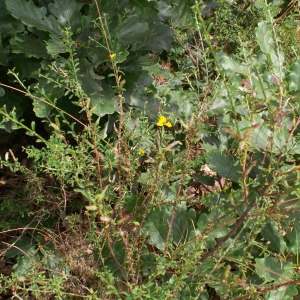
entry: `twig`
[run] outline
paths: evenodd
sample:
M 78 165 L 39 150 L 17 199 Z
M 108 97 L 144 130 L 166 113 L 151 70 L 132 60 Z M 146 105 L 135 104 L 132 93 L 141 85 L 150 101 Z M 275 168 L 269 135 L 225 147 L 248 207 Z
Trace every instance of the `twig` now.
M 21 90 L 12 86 L 1 83 L 0 82 L 0 86 L 2 86 L 21 93 L 27 96 L 31 97 L 44 103 L 48 105 L 65 114 L 74 120 L 81 125 L 86 128 L 87 126 L 79 120 L 73 116 L 62 109 L 49 102 L 26 91 Z
M 227 235 L 222 238 L 218 239 L 216 244 L 213 248 L 208 251 L 201 257 L 200 262 L 202 262 L 212 255 L 229 239 L 236 234 L 236 233 L 240 228 L 243 224 L 244 221 L 248 215 L 251 209 L 255 206 L 256 202 L 255 199 L 250 205 L 244 212 L 241 216 L 236 223 L 234 227 Z
M 269 287 L 262 289 L 259 291 L 255 292 L 251 294 L 251 297 L 247 295 L 243 296 L 238 296 L 240 297 L 233 298 L 233 300 L 250 299 L 253 299 L 252 296 L 256 295 L 260 295 L 265 293 L 269 291 L 275 290 L 281 288 L 279 287 L 287 286 L 295 284 L 300 284 L 300 280 L 293 280 L 285 282 L 284 282 L 277 285 L 273 285 Z

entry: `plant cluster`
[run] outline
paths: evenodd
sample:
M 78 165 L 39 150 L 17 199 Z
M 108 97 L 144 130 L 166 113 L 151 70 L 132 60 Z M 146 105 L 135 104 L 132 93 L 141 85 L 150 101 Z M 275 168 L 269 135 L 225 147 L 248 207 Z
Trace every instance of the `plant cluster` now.
M 3 71 L 0 80 L 0 126 L 4 137 L 26 133 L 29 137 L 21 155 L 16 154 L 17 148 L 0 141 L 5 150 L 0 152 L 0 237 L 0 296 L 22 299 L 292 299 L 299 294 L 300 206 L 300 170 L 299 165 L 300 143 L 300 57 L 292 57 L 296 52 L 285 47 L 285 38 L 295 29 L 289 25 L 294 7 L 285 5 L 284 1 L 256 1 L 252 2 L 164 0 L 156 1 L 114 0 L 110 1 L 7 0 L 0 2 L 0 66 Z

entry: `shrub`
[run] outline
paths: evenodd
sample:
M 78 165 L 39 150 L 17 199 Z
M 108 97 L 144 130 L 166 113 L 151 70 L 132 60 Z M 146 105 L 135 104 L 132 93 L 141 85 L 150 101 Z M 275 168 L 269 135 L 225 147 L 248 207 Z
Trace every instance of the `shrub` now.
M 62 1 L 25 1 L 21 4 L 10 0 L 0 5 L 0 13 L 10 22 L 3 35 L 0 64 L 11 69 L 1 83 L 1 128 L 7 132 L 21 129 L 35 140 L 25 148 L 26 160 L 21 164 L 11 148 L 0 160 L 2 171 L 7 177 L 8 169 L 20 179 L 18 185 L 1 181 L 6 190 L 1 196 L 2 258 L 6 272 L 1 277 L 2 296 L 30 299 L 218 299 L 274 298 L 291 299 L 298 294 L 299 244 L 299 119 L 300 59 L 285 61 L 274 18 L 278 11 L 277 5 L 260 1 L 245 7 L 245 14 L 252 13 L 257 17 L 258 23 L 240 23 L 225 34 L 233 37 L 230 49 L 214 44 L 222 41 L 221 28 L 228 18 L 241 8 L 224 4 L 181 1 L 96 1 L 87 3 L 72 1 L 64 5 Z M 237 37 L 240 33 L 252 40 L 238 45 Z M 221 17 L 212 29 L 212 20 Z

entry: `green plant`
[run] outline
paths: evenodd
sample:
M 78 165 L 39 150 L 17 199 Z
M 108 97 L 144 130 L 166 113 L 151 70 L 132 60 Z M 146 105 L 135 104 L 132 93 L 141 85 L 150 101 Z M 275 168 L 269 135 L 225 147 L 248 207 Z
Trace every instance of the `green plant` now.
M 2 211 L 15 206 L 17 216 L 20 205 L 20 194 L 28 207 L 23 222 L 5 219 L 1 252 L 5 262 L 13 264 L 12 274 L 1 277 L 1 292 L 11 292 L 14 297 L 56 299 L 209 299 L 213 297 L 228 299 L 291 299 L 299 293 L 299 165 L 299 123 L 300 63 L 299 58 L 285 64 L 274 20 L 278 5 L 261 1 L 247 6 L 245 13 L 259 14 L 259 22 L 248 29 L 243 23 L 225 33 L 235 38 L 244 29 L 243 36 L 251 36 L 255 44 L 232 45 L 228 54 L 215 47 L 213 36 L 220 41 L 219 25 L 212 29 L 212 16 L 203 12 L 203 3 L 182 1 L 123 1 L 97 1 L 84 5 L 73 1 L 68 7 L 56 0 L 42 8 L 42 2 L 25 1 L 20 8 L 8 0 L 2 14 L 10 20 L 12 16 L 22 21 L 19 29 L 10 28 L 10 36 L 1 52 L 8 56 L 16 69 L 8 73 L 16 82 L 0 84 L 31 99 L 34 115 L 45 122 L 47 134 L 39 133 L 36 126 L 38 119 L 27 121 L 25 112 L 7 104 L 0 107 L 1 127 L 7 131 L 21 129 L 36 138 L 37 143 L 25 148 L 29 165 L 21 165 L 11 150 L 1 161 L 1 166 L 23 174 L 26 188 L 21 184 L 11 199 L 11 204 L 4 203 Z M 35 57 L 28 43 L 19 43 L 20 37 L 29 40 L 41 35 L 46 43 L 39 46 L 44 56 Z M 26 75 L 15 63 L 18 50 L 31 62 L 33 56 L 38 59 Z M 225 3 L 227 13 L 221 12 L 221 24 L 232 12 L 232 6 Z M 7 90 L 1 99 L 7 102 Z M 214 7 L 213 3 L 206 3 L 206 7 Z

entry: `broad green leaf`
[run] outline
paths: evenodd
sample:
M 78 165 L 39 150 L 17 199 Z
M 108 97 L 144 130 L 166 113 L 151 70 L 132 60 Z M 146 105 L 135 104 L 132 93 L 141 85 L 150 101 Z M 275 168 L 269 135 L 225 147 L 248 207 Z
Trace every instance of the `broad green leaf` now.
M 44 42 L 37 38 L 32 35 L 25 34 L 21 34 L 16 36 L 10 40 L 12 52 L 15 53 L 24 53 L 25 56 L 28 57 L 42 58 L 46 57 L 47 53 Z
M 44 100 L 48 100 L 52 103 L 55 104 L 57 100 L 58 99 L 64 96 L 65 92 L 65 90 L 64 86 L 59 86 L 55 84 L 55 83 L 48 80 L 47 78 L 39 77 L 39 83 L 36 90 L 36 94 L 35 95 L 44 99 Z M 48 78 L 52 78 L 52 77 L 56 76 L 56 73 L 52 70 L 51 70 L 45 74 Z M 68 103 L 69 108 L 70 107 L 70 103 Z M 64 109 L 66 108 L 65 106 Z
M 146 15 L 144 20 L 141 16 L 133 15 L 124 20 L 120 27 L 118 34 L 121 44 L 132 45 L 132 51 L 147 50 L 152 50 L 156 51 L 161 52 L 161 50 L 169 50 L 173 39 L 173 31 L 169 27 L 164 24 L 158 19 L 154 22 L 146 19 L 149 19 Z
M 208 113 L 212 115 L 220 115 L 224 113 L 224 110 L 230 107 L 230 105 L 227 100 L 229 99 L 221 96 L 217 96 L 213 101 L 210 106 L 209 109 Z
M 135 15 L 133 15 L 129 17 L 120 25 L 120 29 L 118 33 L 119 39 L 121 43 L 129 45 L 134 44 L 132 43 L 142 42 L 145 38 L 151 31 L 149 28 L 149 24 L 147 22 L 143 21 L 140 20 L 139 16 Z
M 23 79 L 25 78 L 29 78 L 31 79 L 36 77 L 37 75 L 38 70 L 40 66 L 40 60 L 37 59 L 33 57 L 29 58 L 20 53 L 21 54 L 16 54 L 14 57 L 14 63 L 15 71 L 19 74 L 19 78 Z
M 272 149 L 274 153 L 278 153 L 282 151 L 286 151 L 293 147 L 294 145 L 294 141 L 292 138 L 288 143 L 289 130 L 286 125 L 281 125 L 281 127 L 277 130 L 276 130 L 274 135 Z
M 49 55 L 53 56 L 57 55 L 61 53 L 65 53 L 69 51 L 66 47 L 66 45 L 62 37 L 57 35 L 50 34 L 50 39 L 46 41 L 45 41 L 47 52 Z
M 5 38 L 14 36 L 19 32 L 23 32 L 24 28 L 23 24 L 11 16 L 10 12 L 6 9 L 5 1 L 1 0 L 3 1 L 0 1 L 0 41 L 5 39 Z
M 197 230 L 201 233 L 203 233 L 207 227 L 209 222 L 208 215 L 206 213 L 202 213 L 199 217 L 197 223 Z
M 261 232 L 262 237 L 269 241 L 271 246 L 275 251 L 279 253 L 285 251 L 287 247 L 285 241 L 284 241 L 282 236 L 279 235 L 278 229 L 275 223 L 273 222 L 268 222 L 263 228 Z
M 8 251 L 5 252 L 5 257 L 9 258 L 13 258 L 19 255 L 23 255 L 29 253 L 33 252 L 31 251 L 36 247 L 34 247 L 32 238 L 31 238 L 27 236 L 23 236 L 18 239 L 14 239 L 10 241 L 11 246 Z
M 138 107 L 142 110 L 147 108 L 147 114 L 150 115 L 156 116 L 159 110 L 160 103 L 158 99 L 153 94 L 153 89 L 147 94 L 147 88 L 151 87 L 153 80 L 152 76 L 146 71 L 142 70 L 137 70 L 136 72 L 127 74 L 126 79 L 126 84 L 128 84 L 128 87 L 125 92 L 124 95 L 127 103 L 132 106 Z
M 102 12 L 108 13 L 112 13 L 112 11 L 115 11 L 117 6 L 119 5 L 118 0 L 109 0 L 111 1 L 103 0 L 98 0 L 98 4 L 100 8 L 101 7 Z
M 59 87 L 54 83 L 49 81 L 45 78 L 39 78 L 39 83 L 35 90 L 35 96 L 40 97 L 33 99 L 33 109 L 37 117 L 42 118 L 49 119 L 54 112 L 54 108 L 50 105 L 48 103 L 55 105 L 57 105 L 58 99 L 64 96 L 65 90 L 63 86 Z M 68 112 L 71 113 L 71 109 L 74 105 L 70 103 L 67 104 Z M 46 75 L 50 77 L 50 78 L 55 76 L 53 71 L 48 71 L 50 72 Z M 60 103 L 59 107 L 66 110 L 66 107 L 63 107 Z M 67 101 L 63 101 L 64 104 Z
M 0 87 L 0 97 L 4 96 L 5 94 L 5 90 L 4 89 Z
M 292 229 L 294 230 L 292 231 L 288 231 L 287 236 L 288 244 L 288 248 L 294 255 L 299 257 L 300 255 L 300 225 L 299 225 L 295 227 L 297 228 Z
M 157 62 L 156 58 L 152 57 L 148 54 L 144 54 L 133 52 L 134 53 L 130 53 L 130 55 L 127 59 L 126 63 L 126 69 L 130 70 L 131 72 L 135 72 L 138 70 L 137 69 L 142 71 L 147 71 L 148 75 L 153 74 L 153 72 L 160 71 L 162 72 L 161 67 Z M 153 82 L 153 77 L 152 80 Z
M 14 274 L 15 275 L 19 277 L 22 277 L 22 279 L 27 278 L 29 279 L 32 274 L 36 269 L 37 264 L 40 260 L 40 258 L 35 248 L 36 247 L 31 247 L 27 253 L 26 252 L 27 255 L 18 256 L 17 259 L 17 263 L 13 266 Z
M 262 52 L 263 52 L 269 56 L 270 60 L 272 63 L 272 72 L 277 76 L 282 79 L 282 70 L 284 59 L 284 57 L 282 53 L 277 49 L 275 48 L 277 47 L 273 37 L 273 34 L 269 24 L 266 21 L 258 23 L 256 30 L 256 34 L 257 42 Z
M 259 22 L 255 32 L 256 34 L 257 42 L 262 52 L 263 52 L 270 55 L 275 52 L 275 42 L 273 38 L 272 32 L 267 22 Z
M 40 100 L 36 99 L 34 99 L 33 102 L 33 111 L 34 111 L 36 116 L 40 118 L 44 118 L 48 119 L 50 117 L 51 113 L 53 110 L 52 106 L 49 105 L 45 103 Z
M 290 73 L 288 77 L 289 90 L 292 92 L 299 92 L 300 90 L 300 59 L 298 59 L 290 68 Z
M 183 205 L 177 207 L 175 217 L 173 223 L 172 222 L 173 241 L 176 245 L 181 244 L 187 241 L 190 233 L 193 229 L 193 226 L 196 215 L 195 209 L 191 209 L 187 210 L 186 205 L 187 204 L 181 204 Z
M 164 250 L 168 231 L 169 231 L 169 224 L 172 211 L 172 207 L 163 207 L 163 208 L 152 211 L 147 217 L 144 227 L 148 232 L 150 236 L 149 243 L 161 250 Z M 177 245 L 183 243 L 187 240 L 189 235 L 193 228 L 194 221 L 196 217 L 196 213 L 194 209 L 187 210 L 186 204 L 184 203 L 176 207 L 175 217 L 172 224 L 171 233 L 169 243 L 173 242 Z
M 298 295 L 298 290 L 296 285 L 289 285 L 287 286 L 283 286 L 275 290 L 273 290 L 265 294 L 265 299 L 270 300 L 290 300 L 294 299 L 298 299 L 293 297 Z
M 283 53 L 278 50 L 278 51 L 275 52 L 275 51 L 271 53 L 270 57 L 272 62 L 272 73 L 278 77 L 279 78 L 283 78 L 283 71 L 284 57 Z
M 105 259 L 105 266 L 113 272 L 115 276 L 122 276 L 119 266 L 123 264 L 126 257 L 126 253 L 125 251 L 124 244 L 121 240 L 117 240 L 112 243 L 111 247 L 115 257 L 113 258 L 111 255 L 111 251 L 107 244 L 103 247 L 102 255 Z M 118 264 L 116 263 L 115 259 L 117 260 Z
M 184 0 L 180 0 L 175 4 L 176 3 L 169 4 L 168 1 L 159 1 L 158 3 L 158 7 L 160 18 L 164 20 L 165 21 L 171 20 L 171 21 L 174 25 L 179 27 L 187 24 L 188 21 L 191 16 L 192 18 L 192 9 L 191 11 L 192 4 L 188 2 L 190 1 Z
M 53 275 L 58 272 L 69 272 L 69 268 L 65 263 L 65 257 L 57 251 L 55 251 L 54 247 L 49 245 L 42 245 L 44 246 L 40 248 L 41 253 L 42 252 L 45 263 L 48 269 L 50 274 Z
M 151 270 L 156 268 L 157 264 L 156 260 L 156 256 L 153 252 L 149 252 L 145 245 L 141 250 L 140 252 L 141 254 L 141 268 L 143 275 L 150 274 Z
M 161 190 L 161 197 L 165 202 L 169 202 L 176 198 L 177 190 L 178 192 L 179 183 L 180 182 L 176 181 L 171 184 L 168 184 L 162 187 Z
M 163 50 L 169 51 L 172 43 L 174 35 L 172 30 L 167 26 L 160 22 L 159 23 L 151 24 L 151 32 L 150 34 L 146 36 L 145 40 L 141 43 L 134 43 L 132 50 L 136 51 L 139 50 L 151 50 L 155 51 L 160 52 Z
M 168 206 L 170 207 L 164 207 L 157 209 L 156 209 L 149 213 L 145 221 L 144 227 L 147 231 L 149 235 L 149 239 L 148 242 L 152 245 L 153 245 L 160 250 L 163 251 L 165 248 L 171 215 L 172 211 L 172 207 Z M 173 243 L 172 242 L 173 237 L 171 233 L 169 240 L 169 243 Z
M 13 114 L 16 119 L 20 119 L 24 112 L 25 111 L 29 111 L 27 110 L 31 109 L 31 105 L 30 101 L 27 97 L 26 100 L 28 101 L 24 101 L 24 97 L 20 97 L 20 95 L 16 93 L 15 93 L 9 89 L 5 89 L 5 93 L 0 99 L 0 106 L 2 111 L 4 111 L 9 114 L 9 113 L 13 113 Z
M 221 238 L 225 236 L 225 235 L 229 233 L 230 229 L 229 227 L 223 226 L 223 224 L 217 223 L 215 220 L 219 218 L 219 214 L 216 212 L 211 212 L 208 216 L 206 213 L 202 213 L 199 217 L 196 226 L 196 233 L 199 235 L 204 233 L 205 231 L 206 235 L 204 247 L 207 249 L 209 249 L 216 245 L 216 238 Z M 213 224 L 216 226 L 211 226 L 208 231 L 208 224 Z M 224 223 L 226 223 L 226 220 L 223 220 Z M 229 218 L 230 220 L 230 215 Z
M 257 149 L 266 149 L 266 148 L 269 144 L 269 139 L 272 133 L 270 129 L 265 125 L 263 121 L 259 123 L 262 124 L 256 128 L 255 129 L 251 135 L 250 137 L 251 145 L 252 146 Z
M 49 32 L 55 34 L 59 35 L 62 33 L 62 29 L 59 24 L 53 15 L 47 16 L 47 9 L 44 7 L 39 8 L 34 4 L 32 0 L 26 0 L 22 1 L 16 0 L 6 0 L 5 2 L 7 8 L 12 14 L 15 18 L 21 20 L 25 25 L 35 27 L 40 30 Z
M 125 198 L 126 207 L 126 211 L 129 213 L 133 213 L 136 210 L 140 209 L 143 203 L 144 199 L 141 197 L 136 196 L 138 195 L 130 195 Z
M 9 50 L 8 49 L 0 48 L 0 65 L 5 66 L 7 66 L 9 62 L 9 59 L 8 54 Z
M 115 60 L 114 58 L 115 63 L 121 63 L 125 61 L 129 54 L 129 53 L 125 47 L 124 49 L 121 49 L 123 50 L 117 52 L 116 55 Z
M 263 80 L 262 74 L 258 76 L 256 73 L 252 72 L 250 76 L 252 85 L 253 87 L 253 91 L 255 91 L 257 100 L 258 99 L 261 99 L 265 101 L 266 101 L 273 98 L 274 96 L 274 92 L 273 87 L 270 87 L 270 82 L 267 80 Z M 265 58 L 266 60 L 266 57 L 267 56 L 263 55 Z
M 171 113 L 175 111 L 184 121 L 188 121 L 189 120 L 193 110 L 193 106 L 195 97 L 195 95 L 193 91 L 181 91 L 183 90 L 177 88 L 176 90 L 171 90 L 168 94 L 166 98 L 167 100 L 168 106 L 166 106 L 165 111 Z
M 207 161 L 210 165 L 214 171 L 215 171 L 222 177 L 229 178 L 238 183 L 241 177 L 241 168 L 239 164 L 236 164 L 239 162 L 232 156 L 219 153 L 213 153 L 208 156 Z
M 215 1 L 205 1 L 205 5 L 201 13 L 203 17 L 205 15 L 206 15 L 210 13 L 214 10 L 220 8 L 220 5 Z
M 139 177 L 137 181 L 139 183 L 147 185 L 149 181 L 149 180 L 152 176 L 153 175 L 151 170 L 149 169 L 147 169 L 146 172 L 142 172 Z
M 104 83 L 102 83 L 103 90 L 98 92 L 88 93 L 88 95 L 90 98 L 91 102 L 91 106 L 93 109 L 93 114 L 94 114 L 100 117 L 108 114 L 112 114 L 118 110 L 118 101 L 116 97 L 113 89 L 108 84 Z
M 293 272 L 293 267 L 292 263 L 279 261 L 273 257 L 267 257 L 263 258 L 256 258 L 255 261 L 256 262 L 255 269 L 258 275 L 267 282 L 271 282 L 273 281 L 276 283 L 282 281 L 287 281 L 291 279 Z
M 59 23 L 62 27 L 72 27 L 72 23 L 76 22 L 78 24 L 80 23 L 80 19 L 81 15 L 80 10 L 82 6 L 82 4 L 78 1 L 71 0 L 73 1 L 71 1 L 57 0 L 53 2 L 55 3 L 50 3 L 49 5 L 49 9 L 52 14 L 56 17 Z
M 226 225 L 226 219 L 223 219 L 221 223 L 220 222 L 216 222 L 214 228 L 213 226 L 211 231 L 208 231 L 208 235 L 210 239 L 213 238 L 213 239 L 220 238 L 224 237 L 224 236 L 230 232 L 230 230 L 229 226 L 224 225 L 224 222 Z M 227 219 L 232 220 L 232 218 L 227 218 Z
M 236 73 L 242 74 L 246 76 L 248 76 L 249 71 L 248 70 L 247 66 L 243 65 L 243 63 L 237 61 L 230 57 L 226 55 L 222 56 L 224 57 L 221 57 L 222 60 L 221 65 L 224 70 L 231 73 L 231 72 Z
M 117 103 L 117 99 L 115 95 L 115 91 L 109 84 L 104 81 L 104 77 L 99 75 L 95 74 L 93 66 L 88 63 L 87 60 L 83 59 L 80 64 L 82 70 L 85 70 L 84 74 L 80 78 L 82 88 L 85 93 L 90 99 L 90 103 L 94 114 L 101 117 L 102 116 L 116 112 L 118 109 Z

